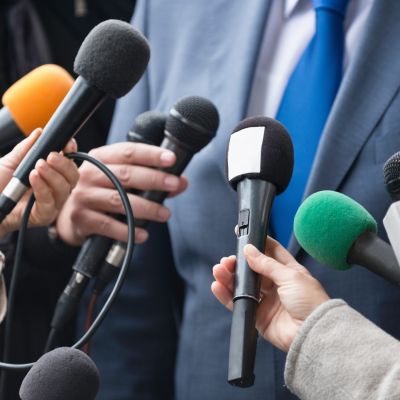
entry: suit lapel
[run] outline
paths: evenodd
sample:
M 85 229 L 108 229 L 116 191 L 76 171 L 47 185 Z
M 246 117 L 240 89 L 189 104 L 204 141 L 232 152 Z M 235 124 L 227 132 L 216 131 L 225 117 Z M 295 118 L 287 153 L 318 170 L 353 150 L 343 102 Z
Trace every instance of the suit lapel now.
M 371 135 L 378 122 L 398 90 L 400 83 L 400 39 L 400 2 L 375 0 L 366 23 L 365 31 L 353 60 L 344 77 L 331 112 L 329 116 L 319 145 L 314 164 L 305 192 L 304 198 L 317 191 L 326 189 L 337 190 L 360 152 L 364 144 Z M 289 248 L 294 255 L 299 251 L 300 247 L 292 235 Z
M 208 61 L 211 66 L 210 71 L 210 97 L 216 104 L 220 113 L 220 128 L 217 135 L 212 144 L 215 148 L 217 162 L 222 173 L 224 173 L 225 161 L 221 154 L 225 154 L 228 141 L 231 131 L 246 114 L 251 87 L 260 47 L 262 42 L 270 5 L 272 0 L 253 0 L 249 2 L 227 0 L 221 1 L 215 0 L 210 8 L 213 35 L 210 40 L 212 50 Z

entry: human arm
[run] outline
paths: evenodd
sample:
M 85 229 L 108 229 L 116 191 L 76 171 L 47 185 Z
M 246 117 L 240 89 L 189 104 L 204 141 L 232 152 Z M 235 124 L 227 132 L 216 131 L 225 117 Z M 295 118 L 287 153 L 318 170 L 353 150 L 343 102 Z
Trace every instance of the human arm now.
M 334 400 L 361 399 L 399 399 L 400 363 L 397 358 L 400 353 L 400 343 L 350 307 L 342 300 L 330 300 L 322 287 L 285 249 L 269 237 L 267 243 L 267 257 L 262 254 L 252 246 L 245 247 L 245 254 L 251 268 L 262 276 L 261 288 L 264 295 L 257 314 L 257 329 L 263 337 L 282 350 L 288 352 L 285 370 L 285 381 L 290 390 L 303 400 L 326 399 Z M 216 279 L 212 286 L 212 290 L 219 300 L 230 309 L 232 308 L 232 292 L 235 257 L 223 258 L 214 268 L 214 275 Z

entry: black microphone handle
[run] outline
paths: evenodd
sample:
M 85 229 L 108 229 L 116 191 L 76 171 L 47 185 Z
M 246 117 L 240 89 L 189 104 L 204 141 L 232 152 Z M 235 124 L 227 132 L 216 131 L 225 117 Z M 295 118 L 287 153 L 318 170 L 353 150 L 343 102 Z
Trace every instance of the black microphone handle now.
M 91 86 L 82 77 L 78 77 L 74 84 L 45 127 L 41 136 L 30 150 L 13 175 L 13 177 L 0 196 L 0 223 L 9 214 L 29 187 L 29 174 L 39 159 L 44 158 L 52 151 L 61 151 L 67 143 L 69 139 L 75 135 L 105 99 L 106 97 L 105 93 Z
M 245 387 L 253 385 L 254 381 L 254 370 L 257 336 L 255 325 L 256 312 L 259 298 L 260 280 L 259 275 L 250 269 L 243 253 L 244 246 L 251 243 L 261 251 L 265 252 L 265 243 L 269 217 L 276 190 L 274 185 L 265 181 L 247 178 L 238 183 L 237 189 L 239 202 L 237 252 L 234 297 L 230 342 L 228 376 L 228 382 L 234 386 Z
M 400 267 L 398 263 L 394 252 L 392 248 L 388 243 L 381 239 L 373 232 L 366 231 L 355 241 L 349 251 L 347 261 L 350 264 L 356 264 L 364 267 L 394 284 L 400 287 Z
M 3 154 L 13 146 L 14 146 L 26 137 L 24 135 L 12 117 L 7 107 L 3 107 L 0 111 L 0 154 Z

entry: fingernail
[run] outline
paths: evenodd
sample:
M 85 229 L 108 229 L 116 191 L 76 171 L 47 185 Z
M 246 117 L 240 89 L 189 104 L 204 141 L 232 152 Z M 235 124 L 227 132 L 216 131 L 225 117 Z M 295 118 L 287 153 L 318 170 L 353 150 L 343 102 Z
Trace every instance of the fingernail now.
M 165 178 L 164 183 L 166 187 L 167 190 L 174 190 L 178 188 L 179 186 L 179 178 L 171 175 L 170 175 Z
M 53 163 L 57 164 L 61 161 L 62 157 L 59 153 L 53 152 L 48 156 L 48 160 Z
M 175 155 L 173 152 L 169 151 L 165 151 L 161 154 L 160 158 L 161 164 L 164 165 L 171 165 L 175 160 Z
M 252 257 L 257 257 L 260 253 L 258 249 L 254 246 L 250 244 L 249 244 L 244 247 L 244 251 L 245 255 Z
M 159 217 L 162 221 L 166 221 L 170 216 L 170 212 L 167 208 L 163 207 L 160 207 L 158 211 L 158 215 Z
M 135 234 L 135 238 L 137 243 L 142 243 L 147 240 L 148 236 L 148 235 L 147 231 L 141 230 L 137 230 Z
M 39 168 L 44 171 L 48 171 L 49 168 L 47 164 L 44 159 L 39 159 L 36 165 Z

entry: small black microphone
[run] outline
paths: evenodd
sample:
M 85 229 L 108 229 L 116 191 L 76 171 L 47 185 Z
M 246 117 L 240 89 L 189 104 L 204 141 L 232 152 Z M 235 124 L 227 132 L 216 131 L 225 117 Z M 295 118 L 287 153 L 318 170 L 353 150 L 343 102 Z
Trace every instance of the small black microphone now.
M 397 152 L 387 160 L 383 168 L 384 180 L 387 190 L 391 197 L 393 202 L 389 207 L 383 221 L 384 226 L 390 242 L 397 259 L 397 261 L 400 265 L 400 152 Z
M 75 59 L 74 70 L 79 76 L 69 92 L 45 127 L 41 136 L 24 158 L 15 172 L 13 177 L 0 196 L 0 223 L 9 214 L 29 187 L 29 174 L 39 159 L 44 158 L 52 151 L 61 151 L 68 141 L 72 137 L 78 132 L 88 119 L 107 97 L 118 98 L 129 92 L 143 74 L 149 59 L 149 47 L 146 39 L 126 22 L 114 20 L 108 20 L 97 25 L 88 35 L 83 42 Z
M 42 356 L 34 365 L 25 377 L 21 385 L 19 393 L 21 400 L 95 400 L 100 384 L 100 377 L 99 372 L 95 364 L 86 354 L 79 350 L 65 347 L 55 349 Z
M 236 127 L 230 138 L 227 155 L 227 177 L 231 185 L 238 193 L 238 235 L 232 322 L 231 329 L 228 374 L 228 382 L 234 386 L 245 387 L 253 385 L 254 381 L 254 368 L 256 349 L 257 332 L 255 326 L 256 312 L 259 300 L 260 280 L 259 275 L 250 269 L 243 253 L 245 245 L 252 244 L 264 253 L 269 217 L 275 195 L 284 191 L 288 185 L 293 171 L 293 147 L 291 139 L 285 128 L 278 122 L 272 119 L 264 117 L 252 117 L 244 120 Z
M 194 155 L 209 143 L 215 135 L 219 124 L 219 116 L 218 111 L 212 102 L 199 96 L 189 96 L 183 98 L 176 103 L 170 111 L 165 124 L 165 137 L 161 144 L 161 148 L 168 149 L 175 153 L 176 157 L 176 162 L 173 166 L 166 168 L 162 168 L 159 170 L 178 176 L 180 176 Z M 104 263 L 103 270 L 111 271 L 120 267 L 126 250 L 126 243 L 120 241 L 116 241 L 111 248 Z M 162 204 L 169 192 L 153 191 L 146 191 L 137 194 L 146 199 L 157 203 Z M 136 227 L 144 227 L 148 224 L 148 220 L 136 220 Z M 95 288 L 99 292 L 104 289 L 104 284 Z
M 111 269 L 102 267 L 99 272 L 100 263 L 106 258 L 112 244 L 112 239 L 104 236 L 97 235 L 93 235 L 86 239 L 76 259 L 72 268 L 74 272 L 59 299 L 56 306 L 51 323 L 51 328 L 55 331 L 60 331 L 70 320 L 74 315 L 78 306 L 83 293 L 92 277 L 98 276 L 96 286 L 101 285 L 105 287 L 112 279 L 118 271 L 114 268 Z M 159 145 L 164 135 L 164 131 L 166 116 L 161 113 L 153 111 L 149 111 L 141 114 L 135 119 L 133 126 L 127 135 L 127 140 L 132 142 Z M 125 215 L 117 216 L 120 220 L 125 221 Z M 48 342 L 47 350 L 54 343 Z

